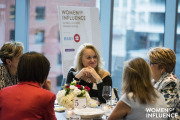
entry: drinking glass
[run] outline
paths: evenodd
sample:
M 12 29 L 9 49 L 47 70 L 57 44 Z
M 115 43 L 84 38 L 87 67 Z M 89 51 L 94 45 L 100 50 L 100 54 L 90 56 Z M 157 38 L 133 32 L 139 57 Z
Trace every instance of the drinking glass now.
M 102 97 L 106 100 L 106 104 L 107 104 L 109 99 L 110 99 L 112 95 L 112 91 L 111 86 L 103 86 Z
M 70 116 L 69 120 L 81 120 L 81 117 L 77 115 L 72 115 L 74 116 Z
M 98 97 L 91 97 L 90 103 L 89 106 L 93 108 L 97 108 L 99 104 Z

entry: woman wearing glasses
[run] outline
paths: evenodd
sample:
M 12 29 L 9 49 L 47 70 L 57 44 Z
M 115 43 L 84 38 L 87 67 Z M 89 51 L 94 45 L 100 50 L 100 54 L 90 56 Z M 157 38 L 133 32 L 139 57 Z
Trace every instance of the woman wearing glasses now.
M 150 68 L 151 66 L 153 80 L 154 86 L 164 97 L 167 104 L 167 107 L 172 109 L 171 113 L 178 113 L 180 118 L 180 87 L 178 78 L 173 74 L 173 71 L 175 67 L 176 61 L 176 56 L 173 50 L 163 47 L 154 47 L 156 48 L 151 48 L 148 53 L 148 57 L 150 64 Z

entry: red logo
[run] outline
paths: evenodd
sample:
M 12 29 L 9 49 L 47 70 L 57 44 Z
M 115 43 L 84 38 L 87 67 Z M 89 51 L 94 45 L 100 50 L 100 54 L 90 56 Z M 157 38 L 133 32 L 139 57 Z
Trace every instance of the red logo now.
M 80 41 L 80 37 L 79 34 L 75 34 L 74 36 L 74 40 L 75 42 L 79 42 Z

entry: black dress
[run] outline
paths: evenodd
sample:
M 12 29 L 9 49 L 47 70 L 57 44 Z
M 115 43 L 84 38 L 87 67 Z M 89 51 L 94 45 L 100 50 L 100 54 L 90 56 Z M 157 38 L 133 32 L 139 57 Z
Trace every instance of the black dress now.
M 111 86 L 112 88 L 112 80 L 110 76 L 109 75 L 105 77 L 101 80 L 104 82 L 97 84 L 97 86 L 98 90 L 96 90 L 92 89 L 93 85 L 93 83 L 88 83 L 83 80 L 80 80 L 79 84 L 84 86 L 88 86 L 90 88 L 90 92 L 89 93 L 90 97 L 98 97 L 100 103 L 104 103 L 106 102 L 104 98 L 102 96 L 102 92 L 103 86 Z M 73 73 L 74 72 L 76 71 L 72 68 L 71 68 L 68 73 L 66 83 L 68 84 L 72 82 L 74 77 L 75 77 Z

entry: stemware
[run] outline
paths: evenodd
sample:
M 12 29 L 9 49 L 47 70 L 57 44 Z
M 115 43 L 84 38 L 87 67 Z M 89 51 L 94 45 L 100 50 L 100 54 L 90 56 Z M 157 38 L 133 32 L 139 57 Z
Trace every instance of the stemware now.
M 107 104 L 109 99 L 110 99 L 112 95 L 112 91 L 111 86 L 103 86 L 102 97 L 106 100 L 106 104 Z

